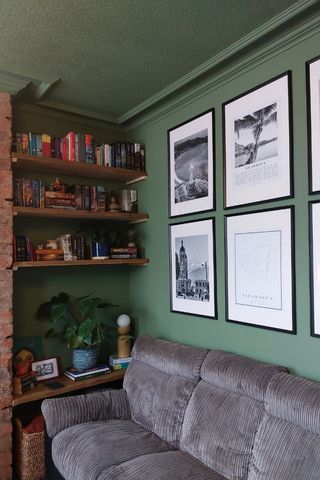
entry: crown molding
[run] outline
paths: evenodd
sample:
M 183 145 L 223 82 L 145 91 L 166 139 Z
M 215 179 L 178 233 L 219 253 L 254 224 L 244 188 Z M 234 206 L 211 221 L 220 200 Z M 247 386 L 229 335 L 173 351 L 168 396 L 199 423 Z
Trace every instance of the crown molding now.
M 315 12 L 309 17 L 292 26 L 287 32 L 274 36 L 253 51 L 249 54 L 244 55 L 233 61 L 229 62 L 229 66 L 225 67 L 210 77 L 191 85 L 180 94 L 177 92 L 173 100 L 168 97 L 159 104 L 150 109 L 149 113 L 141 114 L 140 116 L 125 123 L 128 134 L 136 133 L 141 129 L 166 117 L 180 108 L 199 100 L 202 97 L 239 77 L 280 54 L 319 33 L 319 12 Z M 310 3 L 314 4 L 317 2 L 307 2 Z
M 118 118 L 104 114 L 82 108 L 80 108 L 66 104 L 58 102 L 48 100 L 46 101 L 39 101 L 39 105 L 43 106 L 57 110 L 65 111 L 65 112 L 77 115 L 91 118 L 115 125 L 119 124 Z
M 100 131 L 103 133 L 107 130 L 122 134 L 125 134 L 124 128 L 119 125 L 95 118 L 91 116 L 85 116 L 59 109 L 55 109 L 48 107 L 41 103 L 36 104 L 32 103 L 13 102 L 14 111 L 42 119 L 46 118 L 69 125 L 72 121 L 72 124 L 77 125 L 81 128 L 85 127 Z
M 118 118 L 118 122 L 122 124 L 130 120 L 163 101 L 180 90 L 194 83 L 202 77 L 206 76 L 219 67 L 219 65 L 224 64 L 236 55 L 241 54 L 249 49 L 253 45 L 269 35 L 277 29 L 293 20 L 302 18 L 302 14 L 312 7 L 318 6 L 319 0 L 301 0 L 283 12 L 248 34 L 198 67 L 193 70 L 159 92 L 130 110 Z
M 21 76 L 8 72 L 9 71 L 0 70 L 0 91 L 8 93 L 12 95 L 15 95 L 29 84 L 31 80 L 29 78 Z

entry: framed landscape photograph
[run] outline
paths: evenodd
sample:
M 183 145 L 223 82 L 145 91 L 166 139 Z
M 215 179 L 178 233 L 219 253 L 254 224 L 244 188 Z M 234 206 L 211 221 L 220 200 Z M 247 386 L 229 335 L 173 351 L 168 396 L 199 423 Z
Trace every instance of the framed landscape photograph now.
M 193 213 L 206 211 L 214 209 L 215 194 L 214 185 L 214 143 L 213 139 L 214 123 L 214 110 L 212 109 L 173 128 L 168 131 L 169 180 L 169 216 L 172 217 Z
M 185 223 L 181 223 L 169 226 L 170 248 L 170 277 L 171 311 L 214 318 L 217 316 L 216 295 L 215 260 L 215 248 L 214 225 L 213 220 L 196 221 Z
M 307 96 L 308 120 L 308 128 L 309 172 L 309 194 L 320 193 L 320 144 L 319 140 L 320 124 L 320 56 L 307 62 L 306 63 Z
M 311 336 L 320 337 L 320 201 L 315 201 L 313 202 L 309 202 L 309 217 L 310 239 L 310 292 L 311 314 Z
M 35 371 L 37 376 L 37 381 L 42 381 L 57 378 L 60 374 L 59 361 L 58 357 L 49 358 L 34 362 L 32 362 L 32 371 Z
M 291 197 L 293 193 L 292 169 L 291 96 L 291 73 L 288 72 L 223 104 L 224 146 L 224 206 L 227 208 Z
M 293 207 L 265 210 L 254 213 L 231 215 L 225 217 L 226 309 L 226 321 L 276 330 L 288 333 L 295 333 L 295 316 L 294 295 L 295 287 L 294 280 Z

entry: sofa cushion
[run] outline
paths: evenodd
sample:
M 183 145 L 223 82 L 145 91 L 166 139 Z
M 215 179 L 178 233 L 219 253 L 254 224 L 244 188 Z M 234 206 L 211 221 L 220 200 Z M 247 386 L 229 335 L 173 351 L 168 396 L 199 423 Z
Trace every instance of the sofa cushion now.
M 299 480 L 303 479 L 314 480 L 320 480 L 320 384 L 296 376 L 279 374 L 271 380 L 266 396 L 267 410 L 257 432 L 249 471 L 248 480 Z
M 183 453 L 178 451 L 169 451 L 171 452 L 154 453 L 141 456 L 127 462 L 113 466 L 104 471 L 99 478 L 99 480 L 145 480 L 149 479 L 156 480 L 226 480 L 225 478 L 205 466 L 189 455 Z
M 133 420 L 174 445 L 179 446 L 182 424 L 186 408 L 192 393 L 200 378 L 200 369 L 207 352 L 206 350 L 147 337 L 139 337 L 133 349 L 133 359 L 129 366 L 124 379 L 124 388 L 127 392 L 130 405 L 131 415 Z
M 173 450 L 171 446 L 151 432 L 129 420 L 110 420 L 106 421 L 89 422 L 70 427 L 62 431 L 55 436 L 52 443 L 52 456 L 55 466 L 66 480 L 96 480 L 108 467 L 125 462 L 145 454 Z
M 195 389 L 186 411 L 182 430 L 181 449 L 190 454 L 215 471 L 229 479 L 238 480 L 246 478 L 250 456 L 256 431 L 263 412 L 264 406 L 263 402 L 270 379 L 285 368 L 252 360 L 248 358 L 216 350 L 208 353 L 201 367 L 201 375 L 202 379 Z

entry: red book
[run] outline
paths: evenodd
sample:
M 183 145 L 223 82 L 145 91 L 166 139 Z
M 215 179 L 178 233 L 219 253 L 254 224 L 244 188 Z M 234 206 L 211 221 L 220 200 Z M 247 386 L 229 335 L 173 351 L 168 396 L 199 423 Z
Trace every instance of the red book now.
M 76 136 L 75 132 L 69 132 L 66 137 L 66 138 L 68 145 L 68 160 L 71 161 L 76 161 L 75 141 L 75 136 Z
M 68 154 L 69 154 L 68 149 L 68 142 L 67 138 L 62 138 L 61 140 L 61 144 L 60 148 L 61 150 L 62 160 L 67 160 L 69 159 Z
M 45 157 L 51 157 L 51 136 L 47 134 L 42 134 L 42 156 Z

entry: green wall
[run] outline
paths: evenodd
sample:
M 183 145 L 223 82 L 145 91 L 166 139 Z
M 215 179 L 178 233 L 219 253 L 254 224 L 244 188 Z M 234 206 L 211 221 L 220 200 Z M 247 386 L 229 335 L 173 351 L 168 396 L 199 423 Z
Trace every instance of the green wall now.
M 131 136 L 146 144 L 148 181 L 139 186 L 141 208 L 150 213 L 150 221 L 139 228 L 139 238 L 151 262 L 148 267 L 130 272 L 130 305 L 139 321 L 139 332 L 194 345 L 221 349 L 288 366 L 293 372 L 320 381 L 320 339 L 310 337 L 308 208 L 308 200 L 320 198 L 308 195 L 307 137 L 305 71 L 305 61 L 320 54 L 320 27 L 303 41 L 299 36 L 295 45 L 291 47 L 279 40 L 277 46 L 283 51 L 276 55 L 274 50 L 266 57 L 257 55 L 254 62 L 249 62 L 244 71 L 235 67 L 233 75 L 218 83 L 214 75 L 202 91 L 196 87 L 179 98 L 175 98 L 164 107 L 160 107 L 142 126 L 132 127 Z M 238 324 L 233 324 L 225 322 L 224 251 L 224 213 L 232 213 L 223 209 L 222 113 L 222 103 L 288 70 L 292 70 L 293 90 L 293 129 L 294 185 L 295 197 L 289 200 L 236 209 L 231 212 L 242 212 L 284 205 L 295 205 L 295 235 L 297 336 Z M 216 108 L 216 211 L 212 213 L 185 216 L 168 221 L 168 181 L 167 130 L 212 107 Z M 169 297 L 169 265 L 168 224 L 177 222 L 210 217 L 216 218 L 218 320 L 215 320 L 170 312 Z M 246 59 L 241 59 L 242 68 Z

